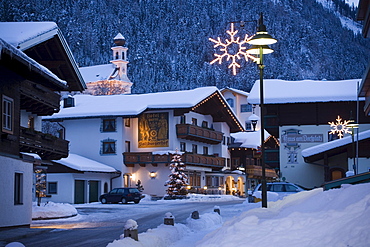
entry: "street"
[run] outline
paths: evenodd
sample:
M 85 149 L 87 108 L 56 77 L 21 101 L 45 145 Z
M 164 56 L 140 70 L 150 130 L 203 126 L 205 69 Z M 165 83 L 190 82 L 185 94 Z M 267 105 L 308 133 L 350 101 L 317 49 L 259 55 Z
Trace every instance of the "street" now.
M 184 223 L 191 213 L 196 210 L 201 214 L 212 212 L 215 205 L 220 207 L 241 204 L 242 200 L 234 201 L 216 202 L 181 202 L 171 203 L 141 202 L 138 204 L 128 203 L 130 204 L 109 204 L 103 205 L 99 203 L 88 205 L 75 205 L 78 211 L 79 215 L 75 217 L 64 219 L 53 220 L 33 221 L 31 227 L 34 228 L 40 228 L 51 229 L 47 231 L 17 240 L 28 247 L 57 246 L 104 246 L 116 239 L 118 239 L 123 232 L 123 227 L 128 219 L 134 219 L 138 224 L 138 232 L 140 233 L 156 227 L 163 223 L 165 213 L 170 212 L 175 216 L 175 223 Z

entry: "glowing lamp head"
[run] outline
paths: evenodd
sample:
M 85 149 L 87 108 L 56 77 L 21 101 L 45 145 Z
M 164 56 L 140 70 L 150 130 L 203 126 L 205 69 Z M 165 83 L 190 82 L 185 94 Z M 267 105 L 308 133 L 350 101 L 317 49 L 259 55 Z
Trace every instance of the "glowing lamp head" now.
M 155 177 L 156 179 L 157 173 L 153 171 L 149 173 L 150 178 L 154 179 Z
M 259 23 L 257 32 L 255 36 L 246 43 L 248 43 L 252 45 L 268 45 L 276 43 L 277 41 L 276 39 L 272 38 L 272 36 L 267 33 L 266 27 L 263 23 L 263 15 L 264 14 L 260 13 Z
M 250 54 L 258 54 L 256 55 L 260 54 L 260 48 L 262 48 L 262 54 L 269 54 L 274 52 L 273 48 L 272 50 L 268 45 L 262 45 L 260 46 L 256 45 L 252 45 L 250 49 L 247 50 L 247 53 Z

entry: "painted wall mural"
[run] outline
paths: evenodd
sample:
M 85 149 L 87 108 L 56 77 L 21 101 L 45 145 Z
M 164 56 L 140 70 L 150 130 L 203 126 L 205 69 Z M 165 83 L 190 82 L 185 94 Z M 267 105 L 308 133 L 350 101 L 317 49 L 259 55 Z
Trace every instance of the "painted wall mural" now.
M 162 112 L 160 113 L 147 113 L 143 114 L 139 117 L 138 134 L 138 148 L 164 147 L 169 147 L 169 137 L 168 120 L 169 122 L 168 116 L 168 112 Z
M 302 135 L 301 130 L 295 129 L 287 129 L 289 130 L 284 130 L 282 135 L 281 138 L 281 143 L 284 143 L 284 149 L 287 150 L 287 163 L 290 164 L 298 164 L 297 156 L 298 152 L 301 148 L 301 144 L 299 143 L 322 143 L 323 141 L 323 134 L 303 134 Z

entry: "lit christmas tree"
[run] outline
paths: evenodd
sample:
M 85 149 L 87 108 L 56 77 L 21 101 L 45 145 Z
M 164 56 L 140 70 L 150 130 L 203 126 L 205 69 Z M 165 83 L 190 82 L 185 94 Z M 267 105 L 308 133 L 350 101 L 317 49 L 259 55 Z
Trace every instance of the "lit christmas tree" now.
M 166 181 L 165 186 L 168 186 L 167 193 L 169 197 L 176 197 L 179 195 L 185 196 L 188 193 L 186 188 L 187 184 L 188 178 L 184 171 L 185 169 L 185 165 L 181 160 L 181 155 L 179 155 L 176 151 L 176 153 L 171 161 L 171 163 L 169 167 L 171 171 L 171 174 L 169 175 L 169 179 L 170 180 Z

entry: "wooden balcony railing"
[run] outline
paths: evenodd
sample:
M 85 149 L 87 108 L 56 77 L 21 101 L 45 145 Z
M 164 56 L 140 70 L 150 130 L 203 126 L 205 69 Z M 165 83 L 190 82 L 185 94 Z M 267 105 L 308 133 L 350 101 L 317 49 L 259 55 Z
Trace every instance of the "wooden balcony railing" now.
M 49 160 L 57 160 L 63 158 L 68 157 L 68 149 L 69 141 L 64 140 L 51 135 L 30 129 L 21 127 L 20 136 L 20 151 L 22 152 L 37 153 L 42 159 Z
M 184 139 L 197 141 L 210 144 L 218 144 L 222 142 L 223 138 L 223 133 L 221 132 L 212 130 L 189 124 L 177 124 L 176 127 L 177 133 L 177 137 L 180 138 Z
M 248 178 L 258 178 L 258 179 L 262 178 L 262 168 L 261 166 L 251 165 L 247 165 L 246 168 L 246 173 L 248 174 Z M 278 177 L 275 170 L 270 168 L 266 168 L 265 171 L 265 173 L 266 179 L 271 180 L 269 179 L 277 178 Z
M 31 112 L 40 116 L 52 115 L 54 113 L 59 111 L 60 105 L 60 95 L 45 87 L 44 86 L 27 81 L 23 81 L 20 87 L 21 101 L 21 109 Z
M 123 152 L 124 158 L 124 162 L 127 167 L 132 167 L 136 164 L 143 166 L 150 164 L 154 165 L 161 164 L 167 164 L 171 163 L 172 155 L 163 155 L 153 154 L 150 152 Z M 223 168 L 225 165 L 225 159 L 220 157 L 208 156 L 197 154 L 186 153 L 182 155 L 181 161 L 188 165 L 196 166 L 209 167 L 219 169 Z

